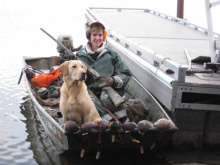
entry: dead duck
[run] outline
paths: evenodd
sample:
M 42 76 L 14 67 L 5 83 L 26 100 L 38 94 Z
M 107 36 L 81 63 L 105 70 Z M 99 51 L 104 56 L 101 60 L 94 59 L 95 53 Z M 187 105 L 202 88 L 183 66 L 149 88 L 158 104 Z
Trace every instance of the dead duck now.
M 51 98 L 59 98 L 60 96 L 59 90 L 58 92 L 59 87 L 54 87 L 56 86 L 52 85 L 51 86 L 50 85 L 48 89 L 49 89 L 48 97 Z
M 126 123 L 122 125 L 122 129 L 126 132 L 130 132 L 135 130 L 136 127 L 137 129 L 137 124 L 133 122 L 126 122 Z
M 120 128 L 120 126 L 118 122 L 117 121 L 113 121 L 110 127 L 110 130 L 112 139 L 112 143 L 116 142 L 115 141 L 115 136 L 118 131 Z
M 36 96 L 38 96 L 42 98 L 42 99 L 46 99 L 49 92 L 49 90 L 47 88 L 43 87 L 41 88 L 37 87 L 35 88 L 36 92 Z
M 73 134 L 79 132 L 80 127 L 78 127 L 80 126 L 75 123 L 77 122 L 71 121 L 67 121 L 64 125 L 63 127 L 65 131 L 67 131 L 68 134 Z
M 104 119 L 103 119 L 97 123 L 97 126 L 100 127 L 101 131 L 105 131 L 106 129 L 110 128 L 111 124 L 110 121 L 108 121 Z
M 160 119 L 156 122 L 154 124 L 154 128 L 155 126 L 157 130 L 161 132 L 162 131 L 168 130 L 168 129 L 173 127 L 173 125 L 171 121 L 167 119 L 163 118 Z
M 145 132 L 149 130 L 149 129 L 153 127 L 153 123 L 149 122 L 151 121 L 145 120 L 141 120 L 138 124 L 138 130 L 140 134 L 141 138 L 140 136 L 140 153 L 143 154 L 144 154 L 144 146 L 143 148 L 144 136 Z
M 153 123 L 149 122 L 151 121 L 145 120 L 140 120 L 142 121 L 138 122 L 138 126 L 137 126 L 140 133 L 144 133 L 149 130 L 149 129 L 153 127 Z
M 89 122 L 82 124 L 80 128 L 82 135 L 81 150 L 80 156 L 81 158 L 84 157 L 86 148 L 88 147 L 88 134 L 92 132 L 92 131 L 96 129 L 96 124 L 93 122 Z
M 131 134 L 131 132 L 132 132 L 137 128 L 137 124 L 133 122 L 126 122 L 126 123 L 122 125 L 122 128 L 124 132 L 124 142 L 125 144 L 129 144 L 133 142 L 139 143 L 139 141 L 133 138 Z

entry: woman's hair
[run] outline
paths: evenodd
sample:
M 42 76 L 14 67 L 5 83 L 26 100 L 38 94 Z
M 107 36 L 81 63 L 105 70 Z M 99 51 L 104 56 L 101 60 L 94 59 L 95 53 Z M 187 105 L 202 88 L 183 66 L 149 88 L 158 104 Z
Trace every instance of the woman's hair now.
M 102 25 L 98 24 L 94 24 L 92 27 L 88 27 L 86 31 L 86 36 L 88 40 L 90 40 L 91 34 L 92 33 L 96 31 L 102 30 L 103 32 L 103 36 L 105 34 L 105 30 Z M 104 39 L 105 41 L 105 38 Z

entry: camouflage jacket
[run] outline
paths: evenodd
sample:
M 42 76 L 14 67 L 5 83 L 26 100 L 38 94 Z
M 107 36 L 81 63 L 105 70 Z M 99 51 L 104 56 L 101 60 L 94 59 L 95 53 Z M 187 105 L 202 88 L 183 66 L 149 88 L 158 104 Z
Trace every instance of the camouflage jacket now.
M 118 54 L 109 47 L 107 45 L 100 54 L 96 60 L 93 60 L 89 54 L 87 52 L 85 47 L 84 47 L 77 52 L 77 54 L 80 59 L 81 60 L 86 63 L 94 69 L 102 76 L 111 76 L 109 77 L 115 76 L 119 78 L 123 81 L 123 84 L 121 88 L 113 88 L 122 96 L 124 93 L 124 88 L 128 82 L 131 76 L 130 70 L 129 69 L 124 63 Z M 93 91 L 94 93 L 98 94 L 101 92 L 99 88 L 98 90 L 98 84 L 97 82 L 92 75 L 88 75 L 86 82 L 87 85 L 89 89 Z

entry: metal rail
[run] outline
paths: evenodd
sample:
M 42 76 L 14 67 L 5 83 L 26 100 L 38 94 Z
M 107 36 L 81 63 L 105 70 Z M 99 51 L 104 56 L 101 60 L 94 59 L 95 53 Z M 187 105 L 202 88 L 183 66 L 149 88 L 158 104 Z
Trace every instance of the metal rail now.
M 208 34 L 208 29 L 202 27 L 194 24 L 183 19 L 167 15 L 163 13 L 158 12 L 150 9 L 146 9 L 142 8 L 144 9 L 139 8 L 141 9 L 131 8 L 105 8 L 95 7 L 91 7 L 86 11 L 99 10 L 114 10 L 119 12 L 133 10 L 139 11 L 148 12 L 157 16 L 164 17 L 162 18 L 168 19 L 172 21 L 177 22 L 184 25 L 188 26 L 196 30 L 198 30 L 206 34 Z M 220 39 L 220 34 L 218 33 L 213 32 L 215 38 L 216 38 Z M 211 3 L 213 7 L 217 5 L 219 4 L 215 2 L 214 2 L 212 3 Z
M 215 45 L 220 42 L 216 41 L 215 40 L 215 33 L 213 31 L 213 26 L 212 19 L 211 8 L 216 6 L 219 5 L 220 5 L 220 0 L 210 3 L 210 0 L 205 0 L 206 14 L 208 29 L 209 45 L 210 49 L 211 63 L 220 63 L 220 52 L 219 45 Z M 218 36 L 218 40 L 220 39 Z M 216 54 L 216 50 L 218 51 Z

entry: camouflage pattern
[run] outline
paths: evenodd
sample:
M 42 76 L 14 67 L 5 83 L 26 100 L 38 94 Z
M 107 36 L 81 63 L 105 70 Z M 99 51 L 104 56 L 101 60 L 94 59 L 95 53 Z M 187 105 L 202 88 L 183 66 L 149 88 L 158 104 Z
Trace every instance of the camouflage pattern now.
M 123 84 L 121 88 L 114 88 L 114 85 L 113 87 L 116 92 L 123 97 L 124 91 L 125 93 L 124 88 L 130 79 L 132 77 L 128 68 L 123 62 L 120 57 L 117 53 L 107 46 L 106 46 L 102 52 L 101 52 L 96 60 L 93 60 L 91 56 L 87 53 L 86 48 L 84 47 L 77 52 L 77 56 L 84 62 L 94 69 L 102 76 L 106 76 L 111 77 L 116 76 L 120 78 L 123 82 Z M 98 87 L 98 82 L 92 75 L 88 74 L 87 77 L 86 83 L 88 87 L 93 93 L 97 95 L 106 107 L 113 113 L 124 108 L 120 105 L 117 109 L 112 102 L 111 99 L 106 91 L 102 91 L 102 89 Z M 102 106 L 100 102 L 95 99 L 94 96 L 91 96 L 92 99 L 101 117 L 107 114 L 107 113 Z

